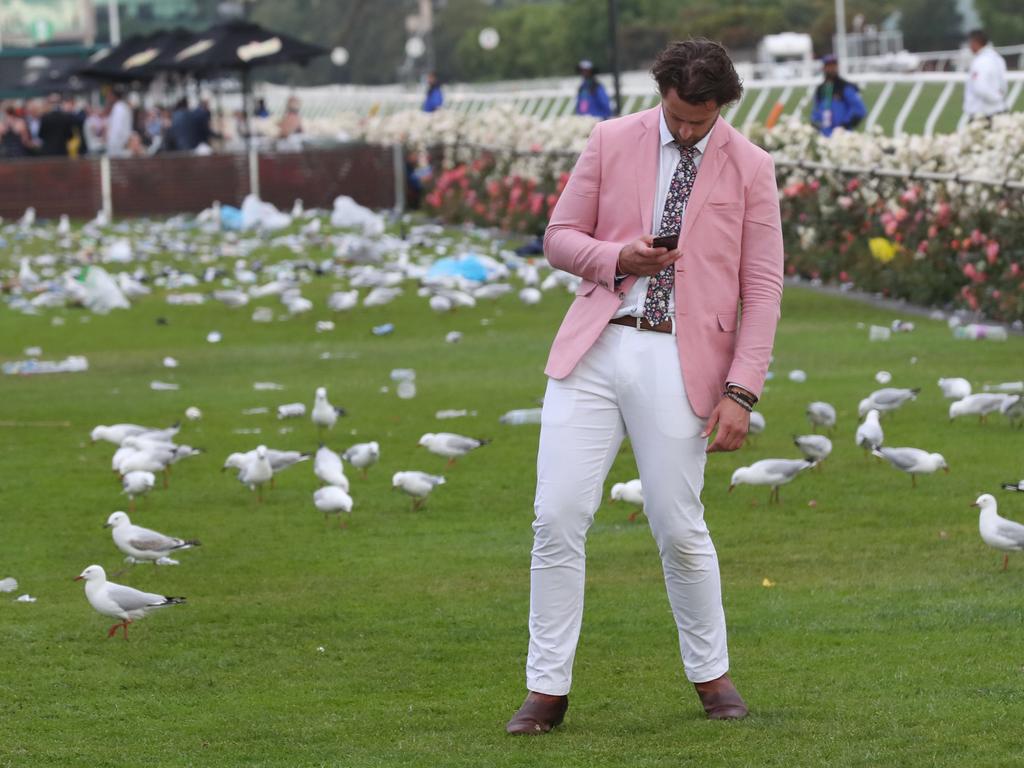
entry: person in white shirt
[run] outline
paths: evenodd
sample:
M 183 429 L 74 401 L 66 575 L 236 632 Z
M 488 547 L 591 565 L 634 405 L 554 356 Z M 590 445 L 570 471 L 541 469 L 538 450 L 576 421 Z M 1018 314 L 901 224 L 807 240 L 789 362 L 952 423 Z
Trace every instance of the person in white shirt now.
M 1007 70 L 1005 61 L 989 42 L 987 34 L 980 28 L 968 33 L 968 45 L 973 54 L 964 93 L 964 113 L 970 118 L 989 117 L 1007 110 Z
M 111 95 L 114 100 L 107 121 L 106 149 L 108 155 L 112 157 L 125 157 L 131 154 L 129 144 L 132 134 L 132 109 L 120 94 L 115 92 Z

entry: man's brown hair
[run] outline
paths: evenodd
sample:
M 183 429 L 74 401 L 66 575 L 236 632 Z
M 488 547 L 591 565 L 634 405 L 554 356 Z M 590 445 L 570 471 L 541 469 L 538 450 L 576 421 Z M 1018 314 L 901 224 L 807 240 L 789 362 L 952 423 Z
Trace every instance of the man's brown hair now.
M 672 88 L 683 101 L 693 104 L 701 104 L 712 100 L 720 107 L 737 101 L 743 93 L 742 83 L 724 47 L 716 42 L 699 38 L 672 43 L 657 56 L 651 71 L 663 96 Z

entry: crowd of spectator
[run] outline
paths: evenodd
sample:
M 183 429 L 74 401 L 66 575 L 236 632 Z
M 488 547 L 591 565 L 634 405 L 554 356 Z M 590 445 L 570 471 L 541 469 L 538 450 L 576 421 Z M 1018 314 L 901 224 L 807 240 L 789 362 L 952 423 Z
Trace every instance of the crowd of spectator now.
M 194 102 L 182 97 L 170 106 L 142 107 L 136 95 L 110 91 L 103 106 L 97 106 L 82 98 L 64 97 L 56 93 L 48 97 L 0 103 L 0 158 L 17 158 L 35 156 L 64 156 L 107 155 L 113 157 L 138 157 L 164 152 L 182 151 L 207 153 L 217 149 L 224 139 L 245 141 L 248 123 L 240 109 L 219 124 L 212 111 L 209 98 L 204 95 Z M 298 100 L 291 97 L 278 125 L 278 139 L 297 137 L 302 131 Z M 270 114 L 263 99 L 259 99 L 253 110 L 253 118 L 268 118 Z

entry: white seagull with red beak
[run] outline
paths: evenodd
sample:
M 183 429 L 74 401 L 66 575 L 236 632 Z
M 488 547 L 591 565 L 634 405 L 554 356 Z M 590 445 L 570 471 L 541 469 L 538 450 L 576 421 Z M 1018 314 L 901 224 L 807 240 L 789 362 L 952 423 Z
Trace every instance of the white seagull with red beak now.
M 1003 571 L 1007 570 L 1008 564 L 1008 552 L 1013 551 L 1024 551 L 1024 526 L 1020 523 L 1001 517 L 997 511 L 997 500 L 990 494 L 981 494 L 971 506 L 979 508 L 979 531 L 982 539 L 988 546 L 1004 552 Z
M 93 608 L 103 615 L 120 619 L 120 622 L 112 626 L 108 632 L 108 639 L 115 635 L 118 628 L 122 628 L 127 641 L 127 628 L 133 621 L 143 618 L 150 612 L 159 608 L 185 603 L 185 597 L 172 597 L 139 591 L 133 588 L 107 581 L 105 570 L 100 565 L 90 565 L 79 576 L 75 577 L 75 581 L 84 580 L 86 597 Z

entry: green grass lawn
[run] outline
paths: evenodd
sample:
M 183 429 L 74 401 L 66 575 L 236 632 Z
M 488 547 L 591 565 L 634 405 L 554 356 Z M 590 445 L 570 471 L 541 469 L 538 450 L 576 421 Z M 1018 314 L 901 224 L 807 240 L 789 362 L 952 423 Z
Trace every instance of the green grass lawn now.
M 41 345 L 46 359 L 85 353 L 88 373 L 0 380 L 0 575 L 19 578 L 19 592 L 0 596 L 0 766 L 862 766 L 1009 765 L 1019 761 L 1024 691 L 1024 555 L 1000 573 L 1002 555 L 982 545 L 971 503 L 982 490 L 996 493 L 1002 514 L 1024 520 L 1024 499 L 998 490 L 998 483 L 1024 476 L 1024 435 L 1002 422 L 949 421 L 935 379 L 960 374 L 979 384 L 1023 377 L 1024 339 L 998 343 L 954 342 L 945 324 L 919 319 L 917 331 L 872 344 L 858 322 L 889 324 L 892 313 L 801 289 L 787 289 L 771 381 L 762 401 L 768 429 L 752 446 L 709 462 L 704 503 L 721 562 L 734 678 L 753 710 L 746 722 L 707 723 L 681 668 L 658 557 L 644 518 L 628 524 L 629 509 L 604 503 L 590 535 L 586 614 L 567 721 L 548 738 L 512 739 L 503 725 L 523 699 L 536 427 L 498 424 L 505 409 L 533 406 L 542 393 L 545 352 L 570 296 L 552 291 L 534 308 L 511 296 L 446 315 L 432 314 L 411 285 L 395 304 L 336 316 L 335 332 L 313 332 L 335 279 L 322 278 L 303 289 L 318 307 L 309 315 L 263 325 L 250 321 L 253 305 L 281 306 L 268 298 L 241 309 L 167 306 L 160 294 L 107 317 L 56 309 L 31 318 L 0 308 L 0 359 L 17 358 L 28 345 Z M 111 444 L 88 444 L 92 425 L 124 421 L 170 425 L 194 404 L 204 419 L 184 424 L 179 439 L 208 451 L 175 467 L 169 487 L 141 500 L 133 522 L 204 542 L 173 567 L 137 566 L 117 580 L 189 600 L 132 626 L 129 642 L 104 637 L 110 621 L 91 610 L 74 576 L 92 562 L 117 571 L 121 559 L 102 523 L 126 502 L 110 469 Z M 329 528 L 311 504 L 316 481 L 308 463 L 283 473 L 264 504 L 219 467 L 227 453 L 256 446 L 315 449 L 318 435 L 310 422 L 241 415 L 242 409 L 311 400 L 318 384 L 349 411 L 329 439 L 335 449 L 376 438 L 383 456 L 366 481 L 349 471 L 356 505 L 350 529 Z M 914 491 L 908 477 L 865 457 L 853 444 L 858 400 L 873 389 L 879 368 L 893 372 L 893 385 L 922 386 L 920 399 L 884 422 L 888 443 L 944 452 L 953 472 L 923 477 Z M 817 398 L 835 403 L 840 414 L 833 457 L 781 490 L 782 505 L 767 506 L 768 488 L 726 488 L 733 469 L 763 457 L 797 457 L 790 435 L 808 431 L 804 407 Z M 400 469 L 444 470 L 443 460 L 415 447 L 420 433 L 441 429 L 488 437 L 494 443 L 463 459 L 418 514 L 389 484 Z M 415 367 L 419 394 L 410 401 L 382 391 L 394 367 Z M 637 476 L 627 444 L 608 482 Z M 470 408 L 476 416 L 439 422 L 433 414 L 441 408 Z M 154 378 L 181 383 L 178 392 L 150 391 Z M 392 336 L 374 337 L 370 328 L 388 320 L 397 326 Z M 283 383 L 283 392 L 253 391 L 260 379 Z M 809 373 L 803 385 L 786 380 L 794 367 Z M 460 345 L 443 342 L 450 329 L 465 332 Z M 13 602 L 22 591 L 39 597 L 34 605 Z M 161 367 L 165 354 L 181 360 L 176 370 Z M 214 328 L 224 335 L 218 346 L 204 340 Z

